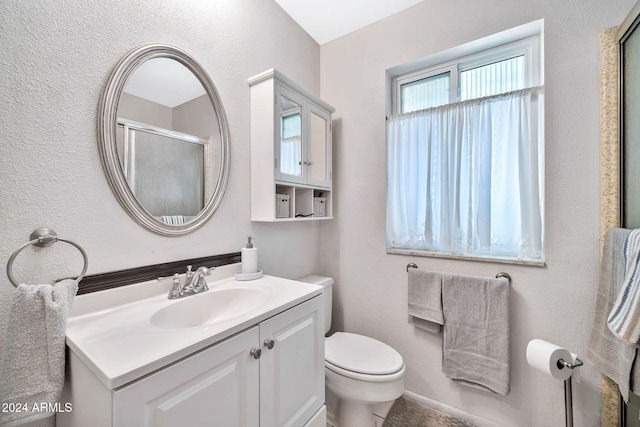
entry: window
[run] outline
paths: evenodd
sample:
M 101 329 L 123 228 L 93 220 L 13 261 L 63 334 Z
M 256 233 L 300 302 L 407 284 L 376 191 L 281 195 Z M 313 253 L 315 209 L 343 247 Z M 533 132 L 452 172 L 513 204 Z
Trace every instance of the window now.
M 543 88 L 538 35 L 453 58 L 435 65 L 399 75 L 392 80 L 393 114 L 387 122 L 387 252 L 499 260 L 513 260 L 534 264 L 543 264 Z
M 449 71 L 444 73 L 437 74 L 408 82 L 400 85 L 401 95 L 400 100 L 401 112 L 405 113 L 439 106 L 450 102 L 450 81 L 451 79 Z

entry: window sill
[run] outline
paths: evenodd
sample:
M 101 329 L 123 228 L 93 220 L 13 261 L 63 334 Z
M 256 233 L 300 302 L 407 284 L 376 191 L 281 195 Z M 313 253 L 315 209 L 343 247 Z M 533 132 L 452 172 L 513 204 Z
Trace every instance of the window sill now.
M 494 262 L 508 264 L 513 264 L 544 267 L 546 266 L 545 260 L 527 260 L 504 257 L 493 256 L 473 255 L 450 254 L 416 249 L 403 249 L 387 248 L 386 250 L 387 254 L 403 255 L 429 257 L 474 261 L 489 262 Z

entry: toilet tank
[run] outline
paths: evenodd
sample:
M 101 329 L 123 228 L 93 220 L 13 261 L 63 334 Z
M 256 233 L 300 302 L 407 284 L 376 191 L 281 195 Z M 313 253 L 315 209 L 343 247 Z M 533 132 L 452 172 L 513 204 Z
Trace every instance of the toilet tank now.
M 334 282 L 332 278 L 323 276 L 312 275 L 308 275 L 295 280 L 316 285 L 323 287 L 323 291 L 325 310 L 325 334 L 329 332 L 331 326 L 332 310 L 332 289 Z

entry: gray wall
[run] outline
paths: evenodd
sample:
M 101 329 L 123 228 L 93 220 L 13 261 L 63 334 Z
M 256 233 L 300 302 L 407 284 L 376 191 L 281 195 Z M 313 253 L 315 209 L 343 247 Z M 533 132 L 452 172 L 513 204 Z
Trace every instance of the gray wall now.
M 319 226 L 311 223 L 266 225 L 250 222 L 250 92 L 247 79 L 273 66 L 313 92 L 319 93 L 319 46 L 272 1 L 256 0 L 193 1 L 165 0 L 150 2 L 143 0 L 64 0 L 55 2 L 35 0 L 30 2 L 0 1 L 0 35 L 3 59 L 0 63 L 0 171 L 0 229 L 3 235 L 0 247 L 0 265 L 4 266 L 13 251 L 27 241 L 32 230 L 44 226 L 52 227 L 62 237 L 76 241 L 84 247 L 89 257 L 89 273 L 104 272 L 170 261 L 238 251 L 244 244 L 249 233 L 255 236 L 259 254 L 259 264 L 267 273 L 294 278 L 316 270 Z M 97 145 L 96 116 L 101 93 L 114 66 L 132 48 L 151 43 L 165 43 L 179 47 L 195 58 L 210 75 L 219 92 L 229 120 L 232 162 L 227 192 L 217 212 L 205 226 L 188 236 L 173 238 L 156 235 L 141 228 L 129 218 L 112 194 L 102 171 Z M 79 273 L 83 264 L 73 247 L 59 243 L 53 247 L 34 251 L 30 249 L 16 259 L 15 274 L 20 281 L 34 283 Z M 4 276 L 0 282 L 0 331 L 4 328 L 14 290 Z
M 471 414 L 510 426 L 563 426 L 563 384 L 529 368 L 524 357 L 527 342 L 536 336 L 584 354 L 592 320 L 598 272 L 599 182 L 598 164 L 599 124 L 598 37 L 599 31 L 620 24 L 636 0 L 604 2 L 598 0 L 560 1 L 463 0 L 454 2 L 428 1 L 321 47 L 321 97 L 336 108 L 334 123 L 334 221 L 328 224 L 323 246 L 323 272 L 336 277 L 336 327 L 377 337 L 400 351 L 407 365 L 406 389 Z M 546 134 L 545 176 L 546 268 L 539 267 L 391 255 L 385 253 L 385 73 L 386 69 L 541 18 L 545 18 Z M 512 391 L 506 398 L 456 385 L 441 373 L 441 337 L 420 331 L 407 324 L 407 276 L 405 269 L 408 262 L 416 262 L 421 268 L 489 276 L 505 270 L 512 276 Z M 599 426 L 599 376 L 592 365 L 583 370 L 583 381 L 574 388 L 576 426 Z
M 199 97 L 187 102 L 173 108 L 172 115 L 172 129 L 179 132 L 187 133 L 202 137 L 206 137 L 213 136 L 219 139 L 219 127 L 214 115 L 213 106 L 207 94 Z
M 169 107 L 126 93 L 122 93 L 118 108 L 118 118 L 131 120 L 167 129 L 172 129 L 173 113 L 173 109 Z

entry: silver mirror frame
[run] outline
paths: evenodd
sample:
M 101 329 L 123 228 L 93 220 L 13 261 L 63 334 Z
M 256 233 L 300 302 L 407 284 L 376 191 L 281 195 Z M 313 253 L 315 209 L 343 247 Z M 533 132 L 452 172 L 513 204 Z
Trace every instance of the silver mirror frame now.
M 118 201 L 128 214 L 141 226 L 155 233 L 166 236 L 181 236 L 192 232 L 201 227 L 211 217 L 218 207 L 225 193 L 230 169 L 230 159 L 229 134 L 227 118 L 218 93 L 212 81 L 201 65 L 185 52 L 175 47 L 162 44 L 152 44 L 139 47 L 131 51 L 122 58 L 112 72 L 100 101 L 98 113 L 98 142 L 103 169 L 110 187 Z M 155 219 L 139 202 L 128 185 L 118 157 L 116 139 L 117 110 L 122 92 L 129 77 L 143 62 L 155 58 L 168 58 L 176 60 L 189 69 L 198 79 L 205 89 L 213 105 L 219 125 L 222 151 L 221 156 L 221 164 L 212 196 L 201 211 L 189 222 L 179 225 L 169 225 Z

